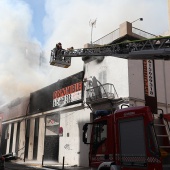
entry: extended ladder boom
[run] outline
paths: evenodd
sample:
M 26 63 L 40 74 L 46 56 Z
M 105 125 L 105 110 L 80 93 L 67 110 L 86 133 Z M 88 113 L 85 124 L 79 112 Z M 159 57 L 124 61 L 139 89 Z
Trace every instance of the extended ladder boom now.
M 53 52 L 52 52 L 50 64 L 53 65 L 60 66 L 56 64 L 60 61 L 61 61 L 68 66 L 70 66 L 71 62 L 71 58 L 69 57 L 82 57 L 103 56 L 112 56 L 127 59 L 132 59 L 136 60 L 141 59 L 157 59 L 170 60 L 170 37 L 168 36 L 169 37 L 164 37 L 149 39 L 132 41 L 115 44 L 100 46 L 96 47 L 94 44 L 94 48 L 84 48 L 72 50 L 64 50 L 59 54 L 56 56 L 54 56 Z

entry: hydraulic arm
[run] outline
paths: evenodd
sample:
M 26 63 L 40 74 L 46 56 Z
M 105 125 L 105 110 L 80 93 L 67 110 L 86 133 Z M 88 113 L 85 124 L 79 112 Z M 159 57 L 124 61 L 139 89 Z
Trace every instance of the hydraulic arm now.
M 50 64 L 53 65 L 63 67 L 69 67 L 71 64 L 71 57 L 83 57 L 104 56 L 112 56 L 121 58 L 126 59 L 132 59 L 136 60 L 141 59 L 155 59 L 170 60 L 170 36 L 167 37 L 161 37 L 157 38 L 140 40 L 132 41 L 128 41 L 116 44 L 105 45 L 103 46 L 96 45 L 95 44 L 93 48 L 85 48 L 70 50 L 63 50 L 56 56 L 55 57 L 54 53 L 52 49 Z

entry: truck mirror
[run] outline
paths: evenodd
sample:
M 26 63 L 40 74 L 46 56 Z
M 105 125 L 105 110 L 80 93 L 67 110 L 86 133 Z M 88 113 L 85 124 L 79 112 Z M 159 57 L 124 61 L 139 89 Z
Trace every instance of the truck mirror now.
M 83 140 L 84 144 L 87 144 L 87 133 L 85 132 L 83 132 Z
M 90 144 L 88 141 L 88 134 L 87 136 L 88 132 L 88 125 L 93 123 L 86 123 L 83 127 L 83 140 L 84 144 Z
M 84 144 L 87 144 L 87 136 L 88 124 L 86 123 L 83 127 L 83 140 Z
M 88 127 L 88 126 L 87 122 L 83 127 L 83 131 L 87 131 Z

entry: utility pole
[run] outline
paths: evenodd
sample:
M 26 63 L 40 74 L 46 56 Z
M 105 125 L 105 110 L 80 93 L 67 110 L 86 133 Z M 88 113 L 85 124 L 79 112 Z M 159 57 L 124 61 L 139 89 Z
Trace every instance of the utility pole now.
M 89 23 L 90 27 L 91 25 L 91 45 L 92 43 L 92 37 L 93 31 L 93 27 L 97 25 L 96 24 L 97 19 L 93 20 L 90 20 Z

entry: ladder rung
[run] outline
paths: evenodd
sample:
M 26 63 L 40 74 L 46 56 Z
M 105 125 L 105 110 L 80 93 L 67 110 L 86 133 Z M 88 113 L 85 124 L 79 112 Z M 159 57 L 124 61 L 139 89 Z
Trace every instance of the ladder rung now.
M 154 126 L 160 126 L 165 127 L 165 125 L 163 124 L 154 124 Z
M 157 135 L 157 137 L 168 137 L 168 135 Z
M 161 148 L 170 148 L 170 146 L 158 146 Z

